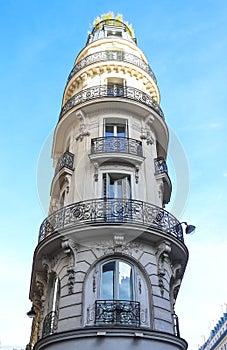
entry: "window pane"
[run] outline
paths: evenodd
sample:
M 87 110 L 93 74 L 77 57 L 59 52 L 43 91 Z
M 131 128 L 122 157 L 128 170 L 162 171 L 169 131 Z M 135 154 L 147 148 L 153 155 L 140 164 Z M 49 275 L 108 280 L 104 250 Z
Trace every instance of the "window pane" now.
M 117 125 L 117 136 L 120 137 L 125 137 L 126 136 L 125 129 L 125 125 Z
M 110 136 L 114 136 L 114 126 L 112 125 L 106 125 L 105 130 L 105 135 L 106 137 Z
M 114 299 L 114 279 L 115 267 L 115 263 L 114 261 L 104 264 L 102 270 L 102 299 L 106 300 L 110 299 Z
M 120 261 L 119 264 L 119 299 L 122 300 L 132 300 L 132 270 L 131 266 L 125 263 Z

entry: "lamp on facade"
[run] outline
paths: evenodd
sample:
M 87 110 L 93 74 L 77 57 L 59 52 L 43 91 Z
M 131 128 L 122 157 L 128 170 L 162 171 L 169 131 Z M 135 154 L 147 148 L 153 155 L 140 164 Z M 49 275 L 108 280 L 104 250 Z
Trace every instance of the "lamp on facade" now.
M 32 306 L 30 311 L 27 312 L 27 316 L 30 318 L 34 318 L 36 314 L 36 313 L 33 306 Z
M 184 224 L 185 226 L 186 224 L 185 233 L 188 234 L 193 234 L 195 230 L 196 227 L 193 225 L 191 225 L 186 222 L 181 222 L 180 225 Z

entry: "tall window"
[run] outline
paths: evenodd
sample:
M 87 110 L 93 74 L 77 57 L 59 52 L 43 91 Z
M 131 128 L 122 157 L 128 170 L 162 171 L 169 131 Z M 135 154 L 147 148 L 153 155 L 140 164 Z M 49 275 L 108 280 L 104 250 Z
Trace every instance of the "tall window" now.
M 48 299 L 49 303 L 48 308 L 48 312 L 45 317 L 43 321 L 42 336 L 44 337 L 53 333 L 54 333 L 57 328 L 58 316 L 58 311 L 60 295 L 60 285 L 59 280 L 56 274 L 52 273 L 49 278 L 49 282 Z
M 131 182 L 130 175 L 114 173 L 107 173 L 103 174 L 103 193 L 105 198 L 109 198 L 130 199 L 131 197 Z
M 97 264 L 87 275 L 84 288 L 84 304 L 83 308 L 84 316 L 84 325 L 115 324 L 121 324 L 139 326 L 139 325 L 146 326 L 150 325 L 148 288 L 147 283 L 142 273 L 134 263 L 122 258 L 117 258 L 113 256 Z
M 118 260 L 114 260 L 106 263 L 102 265 L 102 269 L 101 274 L 102 272 L 101 282 L 102 280 L 101 289 L 101 299 L 106 300 L 110 299 L 125 300 L 133 300 L 133 285 L 132 266 L 127 263 L 123 261 Z

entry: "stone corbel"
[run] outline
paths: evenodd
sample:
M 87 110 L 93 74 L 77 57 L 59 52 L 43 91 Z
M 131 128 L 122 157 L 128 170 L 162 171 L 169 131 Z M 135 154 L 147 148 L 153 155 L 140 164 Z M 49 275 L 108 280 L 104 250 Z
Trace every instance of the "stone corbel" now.
M 170 263 L 170 259 L 169 255 L 171 251 L 171 245 L 166 241 L 164 241 L 158 246 L 156 254 L 157 263 L 157 267 L 159 282 L 160 291 L 162 298 L 164 294 L 164 277 L 166 273 L 165 266 L 164 267 L 165 263 L 171 264 Z
M 62 247 L 64 252 L 68 258 L 69 260 L 67 271 L 68 275 L 68 283 L 67 281 L 68 289 L 68 293 L 71 294 L 74 292 L 75 273 L 75 259 L 77 247 L 77 243 L 76 245 L 75 242 L 69 239 L 65 239 L 63 240 L 62 241 Z
M 80 110 L 76 112 L 76 115 L 80 121 L 80 126 L 79 133 L 76 137 L 76 141 L 80 140 L 81 142 L 85 136 L 89 136 L 90 134 L 88 130 L 87 129 L 86 124 L 86 120 L 84 114 L 81 110 Z
M 43 256 L 42 259 L 42 265 L 46 270 L 48 274 L 51 272 L 51 259 L 49 257 L 45 256 Z
M 152 145 L 154 143 L 154 139 L 153 138 L 150 130 L 154 120 L 154 117 L 152 115 L 148 115 L 145 120 L 141 129 L 141 139 L 146 139 L 148 145 Z
M 42 272 L 37 272 L 36 275 L 35 279 L 37 288 L 39 292 L 39 294 L 41 298 L 41 300 L 44 295 L 44 291 L 46 287 L 47 282 L 47 278 L 46 273 Z

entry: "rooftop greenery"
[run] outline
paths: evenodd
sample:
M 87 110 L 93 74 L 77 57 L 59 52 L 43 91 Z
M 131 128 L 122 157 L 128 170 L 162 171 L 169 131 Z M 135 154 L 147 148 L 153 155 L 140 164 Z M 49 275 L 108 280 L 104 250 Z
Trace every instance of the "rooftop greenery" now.
M 123 20 L 123 15 L 121 14 L 117 14 L 115 17 L 113 12 L 109 12 L 105 14 L 100 15 L 102 16 L 101 17 L 97 17 L 93 22 L 94 30 L 95 31 L 101 28 L 103 22 L 116 26 L 125 26 L 127 31 L 132 38 L 135 38 L 135 34 L 131 24 L 127 23 L 129 22 Z M 100 23 L 100 27 L 99 25 Z

